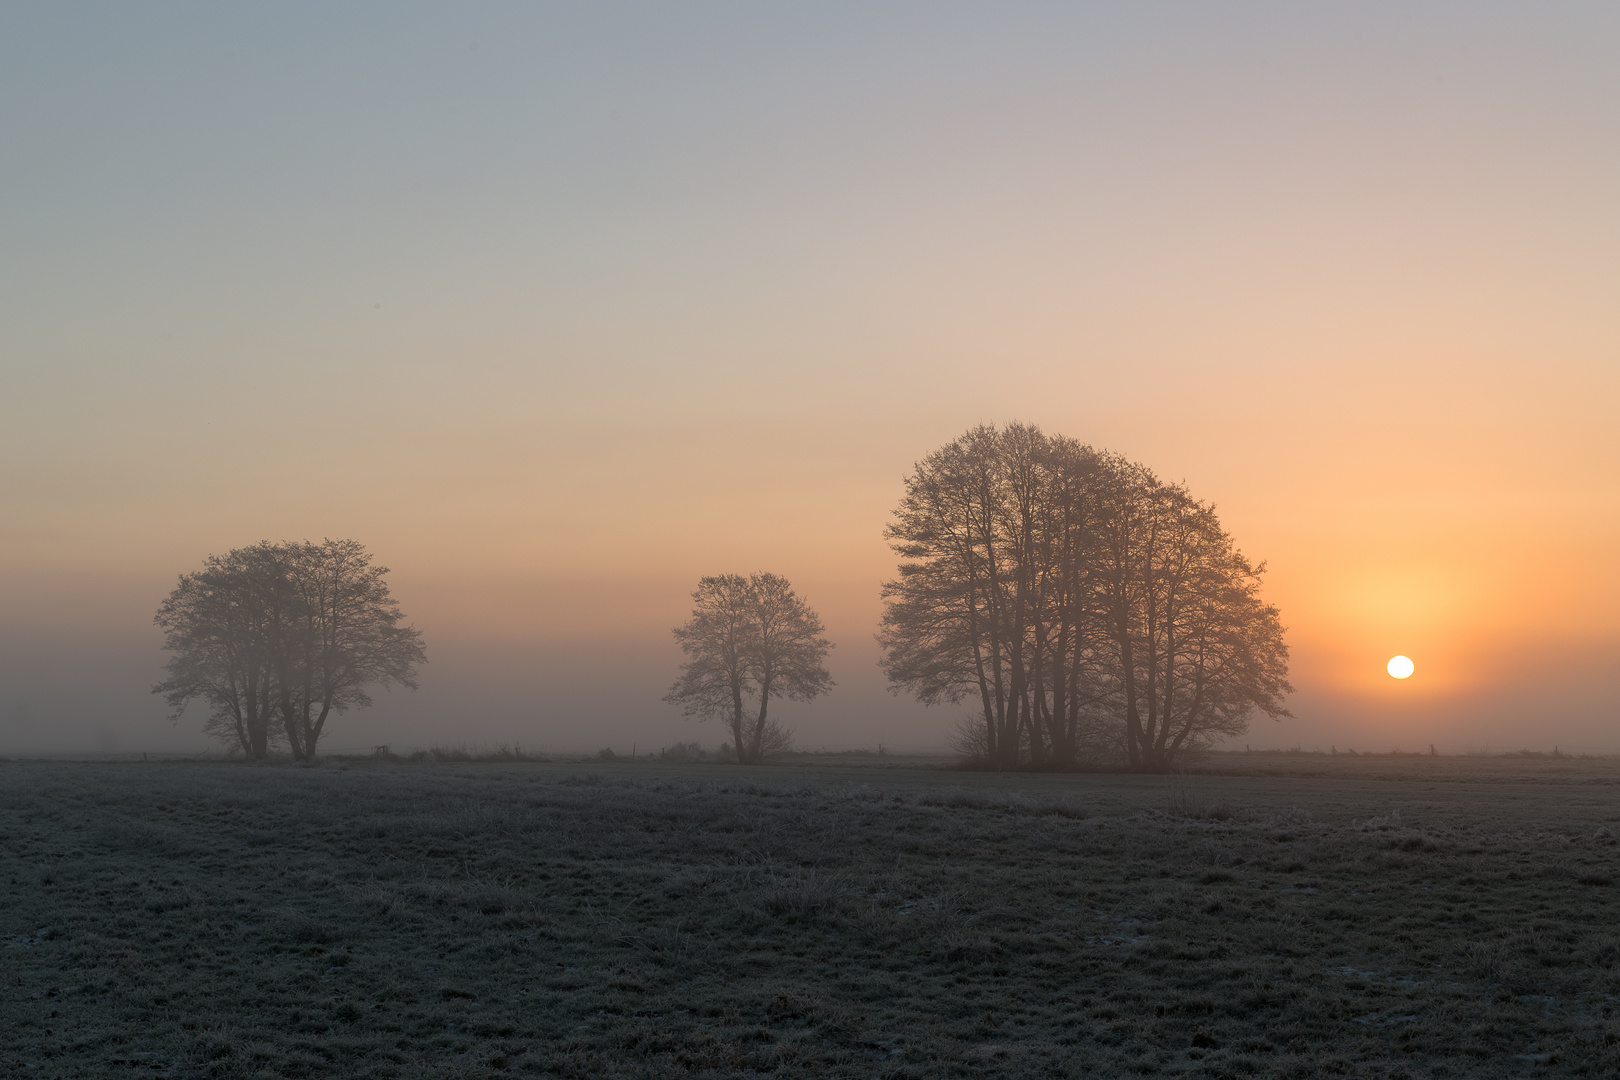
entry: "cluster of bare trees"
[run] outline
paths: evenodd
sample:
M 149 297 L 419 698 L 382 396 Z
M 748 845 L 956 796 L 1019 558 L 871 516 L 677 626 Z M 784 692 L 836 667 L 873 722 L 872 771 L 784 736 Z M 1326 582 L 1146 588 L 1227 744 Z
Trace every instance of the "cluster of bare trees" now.
M 767 717 L 772 698 L 807 702 L 829 691 L 834 682 L 822 663 L 832 644 L 822 635 L 824 628 L 818 616 L 782 576 L 762 572 L 745 577 L 734 574 L 703 577 L 693 594 L 694 610 L 688 622 L 673 632 L 688 660 L 664 701 L 682 706 L 685 715 L 699 719 L 720 718 L 730 726 L 737 762 L 749 765 L 791 745 L 791 734 Z
M 1259 597 L 1261 567 L 1244 558 L 1210 506 L 1137 464 L 1025 425 L 975 428 L 917 463 L 887 535 L 902 560 L 898 578 L 885 585 L 881 662 L 893 686 L 928 704 L 974 702 L 976 714 L 963 729 L 967 748 L 993 767 L 1069 767 L 1116 758 L 1141 771 L 1167 771 L 1179 753 L 1243 732 L 1254 713 L 1283 717 L 1288 654 L 1277 610 Z M 158 687 L 178 714 L 198 699 L 210 709 L 204 728 L 256 760 L 284 741 L 295 759 L 312 758 L 331 713 L 369 705 L 368 686 L 414 687 L 424 648 L 362 545 L 350 539 L 320 543 L 263 543 L 209 558 L 202 570 L 183 576 L 155 617 L 172 655 Z M 771 700 L 813 701 L 834 685 L 823 663 L 831 646 L 819 617 L 782 576 L 761 574 L 705 576 L 694 593 L 692 618 L 673 632 L 687 659 L 665 699 L 696 719 L 719 718 L 729 727 L 736 761 L 751 764 L 791 744 L 791 735 L 768 717 Z
M 1287 651 L 1277 610 L 1259 598 L 1260 567 L 1244 559 L 1210 507 L 1137 464 L 1027 425 L 974 429 L 918 462 L 887 535 L 902 560 L 897 579 L 887 584 L 880 640 L 893 689 L 909 691 L 926 704 L 974 701 L 976 717 L 964 730 L 972 749 L 994 767 L 1065 767 L 1116 754 L 1137 770 L 1166 771 L 1178 753 L 1244 731 L 1251 714 L 1285 717 Z
M 331 713 L 371 705 L 366 687 L 398 684 L 415 690 L 415 672 L 426 657 L 419 632 L 402 624 L 403 617 L 384 580 L 387 568 L 373 566 L 362 544 L 351 540 L 328 540 L 323 543 L 262 543 L 209 558 L 202 570 L 183 576 L 155 617 L 169 651 L 168 678 L 154 688 L 175 710 L 175 718 L 196 699 L 210 709 L 204 729 L 252 759 L 264 759 L 273 744 L 285 742 L 296 760 L 311 759 Z

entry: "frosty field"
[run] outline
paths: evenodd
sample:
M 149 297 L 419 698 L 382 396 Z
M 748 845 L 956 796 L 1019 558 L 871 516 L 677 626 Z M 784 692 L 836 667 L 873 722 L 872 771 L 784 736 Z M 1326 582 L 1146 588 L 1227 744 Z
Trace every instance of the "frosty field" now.
M 1620 848 L 1620 761 L 1571 759 L 1303 757 L 1216 755 L 1203 765 L 1228 776 L 996 775 L 816 762 L 788 765 L 327 763 L 305 768 L 214 763 L 0 762 L 0 1071 L 15 1076 L 709 1077 L 1230 1076 L 1613 1076 L 1620 1072 Z

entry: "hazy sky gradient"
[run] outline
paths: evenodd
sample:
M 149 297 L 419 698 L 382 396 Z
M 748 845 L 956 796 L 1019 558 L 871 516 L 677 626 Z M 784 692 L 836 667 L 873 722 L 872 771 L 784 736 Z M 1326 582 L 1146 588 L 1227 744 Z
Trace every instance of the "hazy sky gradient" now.
M 199 715 L 171 729 L 150 690 L 163 660 L 150 616 L 177 576 L 211 554 L 262 539 L 357 537 L 377 554 L 430 653 L 421 688 L 336 725 L 332 746 L 513 741 L 559 748 L 721 739 L 658 702 L 680 658 L 668 635 L 700 574 L 769 569 L 789 577 L 827 619 L 837 691 L 791 717 L 805 746 L 941 746 L 957 715 L 889 698 L 874 660 L 880 584 L 895 568 L 881 533 L 911 463 L 974 423 L 1022 420 L 1130 455 L 1218 505 L 1291 627 L 1298 720 L 1255 725 L 1253 745 L 1620 747 L 1620 10 L 1611 4 L 1110 5 L 388 5 L 9 6 L 0 22 L 0 751 L 202 747 Z M 1398 651 L 1419 665 L 1407 684 L 1382 674 Z

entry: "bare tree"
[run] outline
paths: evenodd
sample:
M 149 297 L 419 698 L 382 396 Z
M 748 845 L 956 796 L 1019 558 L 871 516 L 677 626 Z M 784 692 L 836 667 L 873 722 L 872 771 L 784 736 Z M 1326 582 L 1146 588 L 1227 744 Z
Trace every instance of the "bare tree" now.
M 734 574 L 704 577 L 693 594 L 694 607 L 690 620 L 672 632 L 688 659 L 664 701 L 681 706 L 685 715 L 701 720 L 721 718 L 730 726 L 738 763 L 757 763 L 772 751 L 791 745 L 791 735 L 768 718 L 769 703 L 774 698 L 807 702 L 829 691 L 834 683 L 822 663 L 832 644 L 822 636 L 824 627 L 815 613 L 782 576 L 767 573 L 746 577 Z
M 368 686 L 400 684 L 414 690 L 416 667 L 426 660 L 418 630 L 401 625 L 402 615 L 383 578 L 388 570 L 370 565 L 370 556 L 357 541 L 329 540 L 322 543 L 261 544 L 210 557 L 202 571 L 184 576 L 155 616 L 169 650 L 168 679 L 156 686 L 179 715 L 192 700 L 202 699 L 212 708 L 204 730 L 235 744 L 248 758 L 263 759 L 273 741 L 284 738 L 296 760 L 312 758 L 330 713 L 371 705 Z
M 1208 507 L 1121 458 L 1017 424 L 974 429 L 917 463 L 887 534 L 901 559 L 900 576 L 885 587 L 885 613 L 879 636 L 890 681 L 928 705 L 978 698 L 983 730 L 967 739 L 992 767 L 1068 766 L 1111 746 L 1136 769 L 1168 769 L 1176 753 L 1243 730 L 1252 711 L 1283 717 L 1287 652 L 1276 610 L 1257 599 L 1260 569 L 1245 561 Z

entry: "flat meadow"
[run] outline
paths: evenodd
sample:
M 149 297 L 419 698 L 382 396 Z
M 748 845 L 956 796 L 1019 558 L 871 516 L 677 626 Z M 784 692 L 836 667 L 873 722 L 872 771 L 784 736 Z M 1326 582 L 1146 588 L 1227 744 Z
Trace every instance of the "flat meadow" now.
M 45 1077 L 978 1077 L 982 1076 L 1453 1077 L 1620 1075 L 1620 760 L 1231 754 L 1206 756 L 1184 776 L 974 774 L 890 759 L 856 765 L 830 758 L 751 768 L 657 762 L 574 763 L 329 760 L 311 767 L 210 762 L 0 762 L 0 1074 Z

